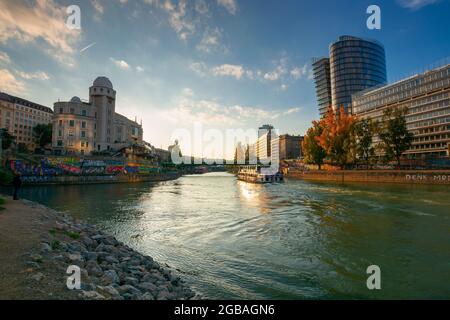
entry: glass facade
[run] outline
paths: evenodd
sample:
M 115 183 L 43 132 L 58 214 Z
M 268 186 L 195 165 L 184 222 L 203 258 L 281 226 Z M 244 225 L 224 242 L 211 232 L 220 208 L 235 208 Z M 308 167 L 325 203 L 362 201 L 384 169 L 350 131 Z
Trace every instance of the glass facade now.
M 388 107 L 406 109 L 407 113 L 406 118 L 408 128 L 414 135 L 414 140 L 411 149 L 404 153 L 413 159 L 424 156 L 448 156 L 450 149 L 450 63 L 429 71 L 383 87 L 358 93 L 353 96 L 353 111 L 360 118 L 370 118 L 381 121 L 384 112 Z M 375 137 L 374 144 L 379 143 L 379 138 Z
M 376 41 L 363 39 L 349 36 L 342 36 L 330 46 L 330 73 L 332 102 L 333 108 L 337 109 L 343 106 L 347 112 L 351 113 L 352 95 L 358 92 L 366 89 L 387 83 L 385 52 L 384 47 Z
M 313 65 L 312 63 L 314 77 L 316 88 L 316 93 L 320 116 L 323 117 L 326 113 L 328 109 L 332 104 L 331 88 L 330 71 L 330 58 L 317 58 L 313 60 Z

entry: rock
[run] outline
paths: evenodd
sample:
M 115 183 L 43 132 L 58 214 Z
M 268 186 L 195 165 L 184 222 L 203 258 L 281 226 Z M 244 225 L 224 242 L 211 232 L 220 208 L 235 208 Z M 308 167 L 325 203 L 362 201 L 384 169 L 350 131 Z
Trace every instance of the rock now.
M 35 262 L 42 263 L 43 259 L 43 257 L 41 255 L 37 254 L 33 254 L 29 256 L 31 257 L 30 258 Z
M 106 298 L 102 295 L 99 293 L 95 291 L 83 291 L 80 293 L 80 297 L 85 300 L 105 300 Z
M 30 277 L 33 281 L 40 282 L 44 277 L 45 276 L 41 273 L 38 273 L 34 274 L 34 275 Z
M 47 243 L 46 242 L 42 242 L 41 245 L 41 253 L 47 253 L 52 251 L 52 250 L 51 246 Z
M 165 289 L 161 290 L 157 296 L 157 300 L 168 300 L 170 296 L 170 294 L 168 290 L 164 288 Z
M 125 284 L 128 284 L 136 287 L 139 283 L 139 282 L 136 278 L 132 277 L 126 277 L 124 280 Z
M 111 264 L 118 264 L 119 262 L 119 260 L 115 257 L 111 255 L 110 255 L 106 257 L 105 260 L 107 262 Z
M 105 236 L 100 234 L 98 234 L 91 237 L 92 240 L 97 240 L 95 241 L 99 240 L 103 240 L 101 239 L 105 238 Z
M 152 283 L 148 282 L 143 282 L 138 285 L 138 288 L 142 290 L 142 291 L 149 292 L 153 294 L 157 293 L 158 291 L 158 289 L 156 285 Z
M 75 265 L 82 267 L 84 263 L 84 260 L 80 253 L 70 253 L 66 255 L 66 256 L 69 262 Z
M 96 252 L 86 252 L 84 255 L 85 259 L 88 261 L 97 261 L 98 255 Z
M 120 279 L 115 270 L 108 270 L 104 272 L 103 276 L 100 280 L 101 283 L 105 285 L 107 285 L 116 284 L 120 282 Z
M 98 292 L 102 294 L 104 296 L 112 299 L 116 299 L 120 297 L 120 295 L 117 289 L 116 289 L 112 286 L 97 286 L 97 288 Z
M 91 276 L 99 277 L 103 275 L 103 271 L 102 270 L 96 262 L 92 260 L 89 260 L 86 265 L 86 269 L 90 277 Z
M 123 296 L 128 293 L 129 294 L 133 295 L 134 294 L 141 294 L 140 290 L 139 290 L 134 287 L 130 285 L 123 285 L 116 288 L 121 295 Z
M 142 295 L 138 297 L 138 300 L 155 300 L 154 296 L 151 293 L 147 292 Z
M 41 266 L 36 262 L 32 261 L 28 261 L 26 264 L 26 266 L 30 267 L 35 270 L 37 270 L 41 269 Z

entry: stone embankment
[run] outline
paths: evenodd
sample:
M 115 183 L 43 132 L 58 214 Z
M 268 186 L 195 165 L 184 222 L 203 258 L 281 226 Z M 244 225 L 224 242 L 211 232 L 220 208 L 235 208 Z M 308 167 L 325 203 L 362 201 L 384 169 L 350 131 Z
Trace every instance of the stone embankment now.
M 7 251 L 0 254 L 7 254 L 10 259 L 10 265 L 15 267 L 4 270 L 5 281 L 0 291 L 2 298 L 25 299 L 68 299 L 123 300 L 186 300 L 200 298 L 167 266 L 162 266 L 150 257 L 141 254 L 113 237 L 102 232 L 95 226 L 77 221 L 70 216 L 64 216 L 46 207 L 25 200 L 17 202 L 7 199 L 6 208 L 0 219 L 23 232 L 18 238 L 14 237 L 14 230 L 10 230 L 10 236 L 2 238 L 4 242 L 1 247 Z M 80 289 L 68 290 L 67 279 L 74 274 L 66 272 L 70 266 L 79 267 L 81 284 Z M 31 244 L 21 247 L 21 239 Z M 36 232 L 41 234 L 36 238 Z

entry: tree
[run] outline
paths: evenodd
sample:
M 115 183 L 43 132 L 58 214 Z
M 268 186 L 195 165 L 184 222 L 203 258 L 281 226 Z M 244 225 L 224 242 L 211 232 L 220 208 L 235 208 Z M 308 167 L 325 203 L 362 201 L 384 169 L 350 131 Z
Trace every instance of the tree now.
M 355 129 L 354 133 L 355 133 L 357 142 L 356 146 L 356 150 L 358 157 L 364 161 L 368 167 L 370 159 L 374 154 L 375 150 L 373 146 L 373 136 L 375 131 L 376 125 L 370 118 L 366 118 L 368 119 L 363 119 L 359 121 L 355 124 Z
M 396 108 L 397 109 L 387 108 L 383 115 L 382 126 L 380 130 L 379 136 L 382 142 L 382 147 L 387 161 L 390 161 L 395 158 L 397 162 L 398 166 L 400 166 L 400 160 L 403 153 L 410 148 L 413 140 L 413 134 L 408 131 L 406 123 L 406 109 L 402 109 Z
M 37 124 L 33 129 L 33 133 L 35 140 L 36 144 L 42 148 L 44 148 L 48 143 L 49 145 L 52 141 L 52 124 Z
M 7 129 L 3 128 L 1 129 L 0 130 L 0 135 L 2 143 L 2 149 L 5 150 L 10 148 L 15 139 L 15 137 L 10 134 L 9 133 Z
M 320 120 L 323 130 L 318 139 L 320 144 L 332 161 L 338 164 L 343 168 L 346 164 L 354 162 L 356 155 L 355 148 L 354 129 L 355 119 L 353 116 L 346 113 L 343 107 L 341 107 L 337 115 L 331 107 L 330 107 L 326 116 Z
M 302 143 L 302 149 L 305 163 L 310 164 L 314 164 L 318 165 L 319 169 L 320 170 L 324 160 L 327 154 L 325 150 L 320 146 L 318 139 L 322 133 L 323 129 L 320 122 L 314 121 L 312 123 L 313 125 L 307 132 Z

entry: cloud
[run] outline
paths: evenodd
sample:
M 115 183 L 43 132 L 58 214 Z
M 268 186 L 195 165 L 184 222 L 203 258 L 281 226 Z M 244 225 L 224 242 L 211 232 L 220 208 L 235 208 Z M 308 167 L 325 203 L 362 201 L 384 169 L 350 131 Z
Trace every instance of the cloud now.
M 301 108 L 297 107 L 293 107 L 295 108 L 291 108 L 284 112 L 283 115 L 290 115 L 294 113 L 297 113 L 301 111 Z
M 437 3 L 440 0 L 397 0 L 398 4 L 403 7 L 406 8 L 414 10 L 419 9 L 423 7 L 428 5 Z
M 91 3 L 94 8 L 95 9 L 97 13 L 102 14 L 104 13 L 104 7 L 100 1 L 98 0 L 91 0 Z
M 206 53 L 210 53 L 219 51 L 224 52 L 228 51 L 228 50 L 221 42 L 222 35 L 222 31 L 218 28 L 214 28 L 214 29 L 207 28 L 204 33 L 202 38 L 200 42 L 197 46 L 197 50 L 202 51 Z
M 227 10 L 230 14 L 235 15 L 237 11 L 237 4 L 235 0 L 217 0 L 218 5 L 222 6 L 227 9 Z
M 140 66 L 136 66 L 136 71 L 139 72 L 143 72 L 145 69 L 144 68 Z
M 194 62 L 189 65 L 189 69 L 191 70 L 198 75 L 202 77 L 204 77 L 209 73 L 209 69 L 207 65 L 205 63 L 201 62 Z
M 28 1 L 22 0 L 16 1 L 0 1 L 0 43 L 4 44 L 10 41 L 15 41 L 26 44 L 31 43 L 37 44 L 43 41 L 46 45 L 45 52 L 60 62 L 69 66 L 74 66 L 73 55 L 76 51 L 74 48 L 80 36 L 79 30 L 68 29 L 65 23 L 67 18 L 66 7 L 57 4 L 52 0 L 36 0 L 34 5 L 30 5 Z
M 38 80 L 45 81 L 50 79 L 50 76 L 46 73 L 42 71 L 38 71 L 33 73 L 28 73 L 20 71 L 16 71 L 16 74 L 22 78 L 26 79 L 27 80 L 31 80 L 35 79 Z
M 11 61 L 9 55 L 7 53 L 0 51 L 0 62 L 7 64 L 9 64 Z
M 176 33 L 181 40 L 187 40 L 189 36 L 193 34 L 196 30 L 195 23 L 191 18 L 187 16 L 186 4 L 186 0 L 179 0 L 178 5 L 173 4 L 170 0 L 165 0 L 163 4 L 160 6 L 163 10 L 167 12 L 169 16 L 169 23 Z
M 110 60 L 119 68 L 123 70 L 129 70 L 130 68 L 130 66 L 126 61 L 122 60 L 117 60 L 111 57 Z
M 205 15 L 209 13 L 209 9 L 208 5 L 205 0 L 196 0 L 195 3 L 195 8 L 196 12 L 202 15 Z
M 25 86 L 24 82 L 17 79 L 15 77 L 9 70 L 5 69 L 0 69 L 0 75 L 1 91 L 3 91 L 12 94 L 22 94 L 25 90 Z
M 238 65 L 237 65 L 224 64 L 219 66 L 212 68 L 212 74 L 216 76 L 229 76 L 234 77 L 239 80 L 244 76 L 245 72 L 244 68 L 242 66 Z

